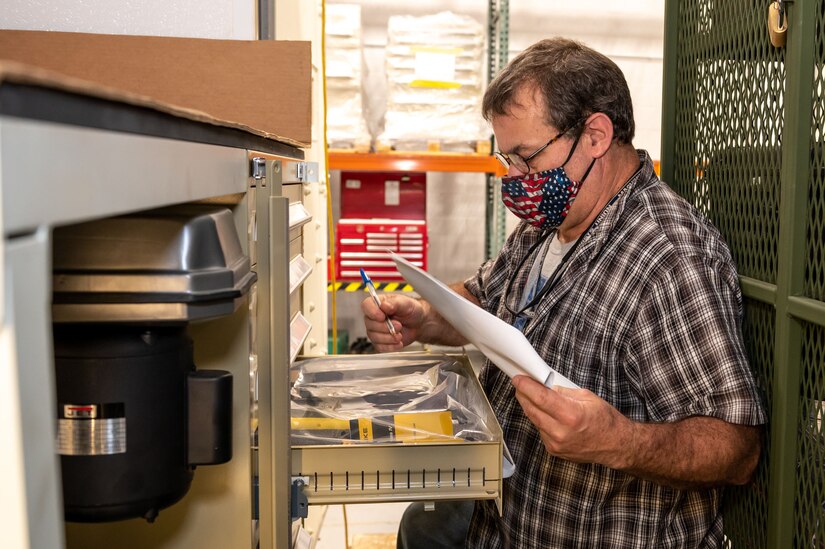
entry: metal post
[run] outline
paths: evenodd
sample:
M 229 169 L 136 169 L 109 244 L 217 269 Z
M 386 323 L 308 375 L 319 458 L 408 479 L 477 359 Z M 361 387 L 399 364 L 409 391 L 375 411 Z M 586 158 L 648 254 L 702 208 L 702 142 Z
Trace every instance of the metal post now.
M 797 0 L 788 9 L 789 25 L 786 54 L 785 122 L 782 143 L 781 191 L 777 273 L 775 351 L 773 387 L 773 407 L 771 417 L 770 477 L 768 519 L 768 547 L 781 549 L 793 546 L 795 528 L 794 507 L 798 484 L 796 477 L 798 454 L 798 420 L 802 361 L 803 328 L 800 320 L 791 316 L 789 297 L 803 294 L 806 256 L 807 192 L 810 170 L 812 94 L 814 70 L 814 50 L 817 17 L 815 1 Z
M 258 0 L 258 40 L 275 40 L 275 0 Z
M 487 67 L 487 81 L 488 85 L 492 80 L 497 71 L 497 57 L 496 53 L 497 45 L 497 33 L 496 31 L 498 22 L 497 11 L 497 0 L 488 0 L 487 35 L 488 48 Z M 484 256 L 485 260 L 492 258 L 492 228 L 494 220 L 494 206 L 492 192 L 494 175 L 487 173 L 485 179 L 485 235 L 484 248 L 485 254 Z M 495 146 L 494 138 L 491 138 L 493 149 Z
M 488 85 L 496 74 L 507 65 L 509 50 L 509 0 L 488 0 Z M 498 196 L 495 176 L 488 173 L 486 177 L 485 236 L 485 259 L 490 259 L 496 254 L 503 244 L 505 236 L 505 218 L 502 210 L 498 206 Z M 493 149 L 496 143 L 493 141 Z
M 671 183 L 675 181 L 675 173 L 674 162 L 676 153 L 675 149 L 677 98 L 677 78 L 678 70 L 676 53 L 679 48 L 679 0 L 669 0 L 665 2 L 664 23 L 665 29 L 664 50 L 662 103 L 662 129 L 660 174 L 662 180 Z
M 509 0 L 498 0 L 498 49 L 497 53 L 498 71 L 502 70 L 507 65 L 509 54 Z

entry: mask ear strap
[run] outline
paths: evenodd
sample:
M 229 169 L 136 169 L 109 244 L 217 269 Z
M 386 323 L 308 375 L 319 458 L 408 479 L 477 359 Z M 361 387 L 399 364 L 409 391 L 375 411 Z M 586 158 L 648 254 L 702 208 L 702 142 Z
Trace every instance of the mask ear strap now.
M 582 177 L 579 182 L 580 186 L 582 184 L 589 174 L 597 159 L 593 157 L 593 159 Z
M 572 157 L 573 154 L 582 135 L 582 133 L 580 133 L 576 138 L 567 157 L 561 167 L 564 167 L 569 161 Z

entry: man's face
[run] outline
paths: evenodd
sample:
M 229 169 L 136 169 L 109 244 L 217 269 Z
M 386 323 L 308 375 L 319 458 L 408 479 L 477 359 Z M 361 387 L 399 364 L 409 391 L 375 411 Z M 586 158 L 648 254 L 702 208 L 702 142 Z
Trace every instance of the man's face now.
M 526 159 L 563 130 L 546 124 L 545 109 L 542 96 L 531 87 L 523 86 L 516 93 L 508 114 L 493 116 L 492 123 L 499 149 L 505 154 L 516 154 Z M 574 141 L 570 136 L 566 135 L 552 143 L 528 161 L 530 174 L 559 167 L 567 159 Z M 526 175 L 511 164 L 507 176 Z
M 581 138 L 571 154 L 576 138 L 571 136 L 572 131 L 564 135 L 528 161 L 530 173 L 534 173 L 557 168 L 563 165 L 568 176 L 575 181 L 581 181 L 587 172 L 587 180 L 582 186 L 564 221 L 560 226 L 560 230 L 570 229 L 588 221 L 600 206 L 601 195 L 603 191 L 602 174 L 598 165 L 593 165 L 594 159 L 599 158 L 591 145 L 593 141 L 588 135 L 586 126 Z M 506 154 L 516 153 L 526 159 L 565 128 L 557 128 L 546 124 L 545 110 L 542 96 L 530 87 L 522 87 L 514 96 L 514 100 L 507 114 L 492 117 L 492 124 L 500 151 Z M 526 174 L 511 165 L 508 172 L 508 176 L 520 176 Z

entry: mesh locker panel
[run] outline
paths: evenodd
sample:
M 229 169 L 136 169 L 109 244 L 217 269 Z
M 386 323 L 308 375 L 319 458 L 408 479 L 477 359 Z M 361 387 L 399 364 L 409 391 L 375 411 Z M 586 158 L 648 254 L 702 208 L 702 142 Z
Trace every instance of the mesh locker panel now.
M 740 547 L 756 548 L 765 546 L 767 521 L 769 472 L 769 457 L 767 452 L 763 452 L 761 460 L 751 484 L 741 487 L 732 487 L 725 490 L 723 514 L 725 519 L 725 548 Z M 743 328 L 743 335 L 754 373 L 770 415 L 772 398 L 771 383 L 772 358 L 774 354 L 775 328 L 774 322 L 775 312 L 772 306 L 754 300 L 746 300 L 746 313 Z M 766 449 L 770 444 L 770 428 L 764 442 Z
M 780 139 L 783 125 L 784 65 L 784 50 L 773 48 L 765 37 L 765 0 L 694 0 L 680 2 L 678 50 L 674 56 L 677 68 L 674 174 L 671 186 L 710 218 L 719 229 L 730 246 L 740 274 L 775 284 L 779 205 Z
M 825 145 L 825 72 L 825 37 L 822 30 L 825 26 L 825 2 L 819 0 L 814 55 L 816 65 L 815 67 L 813 89 L 813 108 L 811 124 L 812 156 L 811 170 L 808 194 L 808 220 L 807 253 L 805 275 L 805 296 L 821 301 L 825 301 Z
M 808 547 L 820 549 L 825 547 L 825 327 L 805 323 L 804 327 L 802 376 L 798 427 L 799 431 L 796 505 L 794 511 L 794 521 L 796 529 L 794 536 L 794 547 Z
M 770 284 L 776 284 L 781 182 L 781 138 L 784 124 L 785 50 L 772 48 L 766 34 L 766 0 L 680 0 L 678 4 L 678 38 L 676 47 L 665 62 L 676 64 L 673 176 L 670 186 L 711 219 L 728 243 L 740 274 Z M 752 483 L 743 487 L 727 488 L 724 500 L 725 548 L 766 547 L 769 504 L 768 495 L 770 457 L 765 450 Z M 747 298 L 743 329 L 752 368 L 764 395 L 770 416 L 772 399 L 771 382 L 774 374 L 775 312 L 773 305 Z M 771 433 L 769 428 L 764 448 L 770 448 Z
M 803 323 L 802 361 L 798 431 L 796 500 L 794 508 L 794 547 L 825 548 L 825 328 L 820 321 L 819 325 Z M 811 166 L 807 188 L 808 199 L 804 282 L 805 296 L 825 302 L 825 151 L 824 143 L 825 119 L 825 38 L 822 34 L 825 27 L 825 1 L 819 0 L 816 5 L 817 18 L 814 39 L 814 79 L 812 89 L 811 137 Z

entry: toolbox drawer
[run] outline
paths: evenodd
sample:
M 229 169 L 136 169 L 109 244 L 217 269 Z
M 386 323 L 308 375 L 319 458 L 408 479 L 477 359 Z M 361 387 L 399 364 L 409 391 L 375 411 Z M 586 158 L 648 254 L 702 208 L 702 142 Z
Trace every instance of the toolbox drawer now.
M 338 280 L 345 281 L 361 281 L 359 268 L 363 268 L 373 280 L 382 282 L 403 280 L 388 252 L 391 251 L 409 260 L 422 269 L 427 270 L 427 227 L 425 221 L 397 219 L 341 219 L 338 224 L 335 265 Z
M 302 306 L 304 293 L 303 284 L 307 277 L 311 274 L 312 268 L 310 264 L 304 259 L 300 252 L 301 244 L 301 238 L 298 238 L 290 244 L 290 250 L 291 260 L 290 259 L 289 289 L 290 319 L 293 319 L 298 312 L 302 312 Z M 293 251 L 294 243 L 298 244 Z
M 289 257 L 290 261 L 301 255 L 303 251 L 303 237 L 299 234 L 295 238 L 291 239 L 289 243 Z
M 291 315 L 290 326 L 290 364 L 294 363 L 310 332 L 312 327 L 308 320 L 304 317 L 301 311 L 297 311 Z
M 294 291 L 290 293 L 289 298 L 289 315 L 291 321 L 297 313 L 302 312 L 303 287 L 299 286 Z
M 302 202 L 304 189 L 302 183 L 288 183 L 284 182 L 282 186 L 282 196 L 288 197 L 289 203 Z
M 302 202 L 293 202 L 289 204 L 289 238 L 290 242 L 294 240 L 302 235 L 303 226 L 313 218 Z
M 475 499 L 494 499 L 501 510 L 503 452 L 502 433 L 498 423 L 466 355 L 433 353 L 389 353 L 380 355 L 342 355 L 311 359 L 315 362 L 328 360 L 332 366 L 342 360 L 370 360 L 369 371 L 377 371 L 383 361 L 416 358 L 426 362 L 446 357 L 460 363 L 460 373 L 466 380 L 465 392 L 471 391 L 475 413 L 485 426 L 486 440 L 456 440 L 414 443 L 406 442 L 375 443 L 354 442 L 322 445 L 306 444 L 292 444 L 291 461 L 293 482 L 298 479 L 303 483 L 302 490 L 309 504 L 332 504 Z M 292 387 L 304 359 L 298 358 L 291 371 Z

